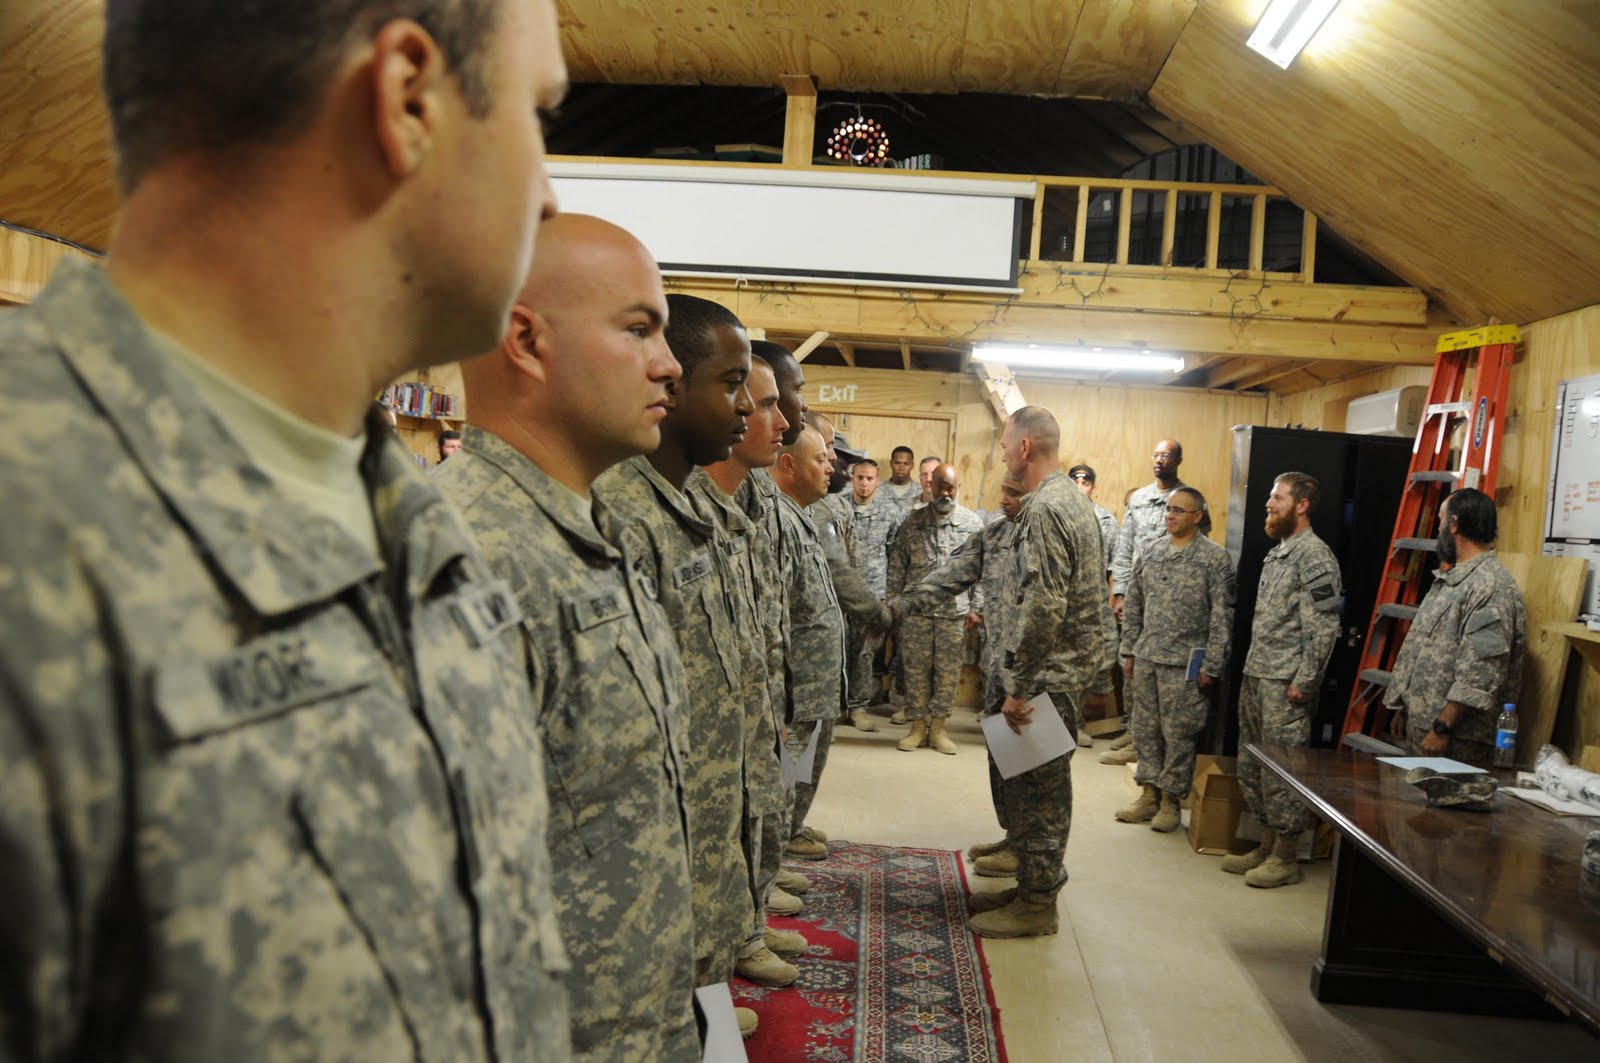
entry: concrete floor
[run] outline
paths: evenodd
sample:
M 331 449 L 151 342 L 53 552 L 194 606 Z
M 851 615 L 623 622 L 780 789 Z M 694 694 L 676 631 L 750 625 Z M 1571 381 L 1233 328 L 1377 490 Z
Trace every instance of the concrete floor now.
M 1319 1004 L 1309 992 L 1310 967 L 1320 948 L 1330 863 L 1305 864 L 1302 883 L 1270 891 L 1253 889 L 1218 868 L 1219 858 L 1194 853 L 1182 831 L 1167 836 L 1115 821 L 1112 813 L 1133 794 L 1124 768 L 1100 765 L 1104 741 L 1074 757 L 1075 815 L 1066 863 L 1072 879 L 1062 894 L 1062 929 L 1058 936 L 985 943 L 1009 1057 L 1015 1063 L 1082 1061 L 1452 1060 L 1600 1060 L 1600 1043 L 1573 1025 Z M 974 713 L 962 709 L 948 728 L 962 749 L 954 758 L 926 749 L 904 754 L 893 747 L 906 731 L 880 715 L 876 734 L 841 725 L 810 822 L 838 840 L 956 850 L 999 835 L 990 803 L 981 734 Z M 973 889 L 1003 889 L 1013 882 L 972 876 Z

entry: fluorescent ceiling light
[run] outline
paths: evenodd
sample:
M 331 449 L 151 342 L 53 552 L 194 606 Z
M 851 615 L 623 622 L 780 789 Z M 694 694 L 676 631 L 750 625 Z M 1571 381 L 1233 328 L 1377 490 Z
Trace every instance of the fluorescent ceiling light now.
M 1123 370 L 1178 373 L 1182 371 L 1184 364 L 1182 357 L 1148 352 L 1091 350 L 1080 348 L 1065 348 L 1034 345 L 980 345 L 973 348 L 972 357 L 977 361 L 1002 363 L 1013 368 L 1027 368 L 1108 372 Z
M 1288 68 L 1296 57 L 1316 33 L 1330 13 L 1338 5 L 1338 0 L 1272 0 L 1247 42 L 1249 47 L 1284 69 Z

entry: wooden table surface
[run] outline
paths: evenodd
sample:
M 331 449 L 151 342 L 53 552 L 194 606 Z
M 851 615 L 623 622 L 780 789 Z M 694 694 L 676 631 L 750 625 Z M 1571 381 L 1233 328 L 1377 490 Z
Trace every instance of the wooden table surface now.
M 1559 816 L 1502 792 L 1495 796 L 1495 810 L 1488 814 L 1428 807 L 1423 792 L 1405 781 L 1406 772 L 1359 751 L 1250 746 L 1265 766 L 1287 780 L 1343 838 L 1413 891 L 1484 948 L 1491 958 L 1530 982 L 1591 1029 L 1600 1028 L 1600 883 L 1582 873 L 1580 859 L 1587 834 L 1600 829 L 1600 819 Z M 1515 773 L 1497 772 L 1505 785 Z

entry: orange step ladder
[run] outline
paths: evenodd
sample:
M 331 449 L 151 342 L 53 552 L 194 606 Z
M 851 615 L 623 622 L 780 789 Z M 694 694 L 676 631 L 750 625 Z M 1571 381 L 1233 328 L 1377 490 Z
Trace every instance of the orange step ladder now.
M 1512 359 L 1521 335 L 1516 325 L 1494 325 L 1440 336 L 1436 360 L 1385 565 L 1363 647 L 1343 729 L 1344 734 L 1386 735 L 1390 714 L 1382 702 L 1401 643 L 1419 607 L 1427 556 L 1436 553 L 1437 511 L 1443 498 L 1457 488 L 1475 488 L 1493 496 L 1499 463 L 1501 429 L 1506 412 Z M 1458 465 L 1450 467 L 1453 437 L 1464 422 Z M 1469 373 L 1473 374 L 1471 398 L 1462 399 Z

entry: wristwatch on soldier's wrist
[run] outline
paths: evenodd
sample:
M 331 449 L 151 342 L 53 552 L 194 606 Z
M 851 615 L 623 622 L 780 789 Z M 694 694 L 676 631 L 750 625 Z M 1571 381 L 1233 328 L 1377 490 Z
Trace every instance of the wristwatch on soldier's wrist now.
M 1445 737 L 1449 737 L 1453 735 L 1454 727 L 1446 722 L 1441 718 L 1436 718 L 1431 725 L 1432 732 Z

